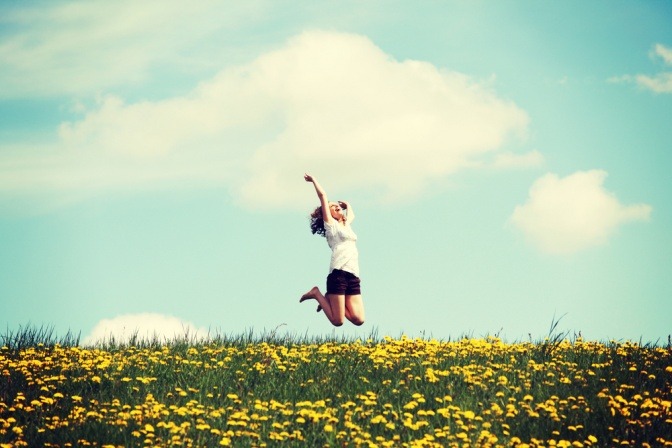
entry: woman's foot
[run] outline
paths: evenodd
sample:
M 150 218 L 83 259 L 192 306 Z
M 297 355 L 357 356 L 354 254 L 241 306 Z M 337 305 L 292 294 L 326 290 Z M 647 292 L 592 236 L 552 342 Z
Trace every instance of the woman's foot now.
M 311 299 L 316 299 L 318 294 L 319 294 L 319 290 L 317 286 L 314 286 L 311 290 L 306 293 L 300 298 L 300 302 Z

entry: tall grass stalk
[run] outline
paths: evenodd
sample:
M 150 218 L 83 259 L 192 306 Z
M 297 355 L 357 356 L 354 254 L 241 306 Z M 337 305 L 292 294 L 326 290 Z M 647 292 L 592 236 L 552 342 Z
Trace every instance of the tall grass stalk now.
M 13 351 L 26 349 L 32 347 L 52 347 L 56 345 L 67 347 L 71 347 L 79 345 L 80 337 L 80 333 L 74 334 L 69 330 L 63 337 L 56 337 L 53 326 L 43 326 L 37 327 L 29 324 L 25 326 L 20 326 L 14 331 L 7 329 L 4 335 L 0 335 L 0 346 L 4 346 Z

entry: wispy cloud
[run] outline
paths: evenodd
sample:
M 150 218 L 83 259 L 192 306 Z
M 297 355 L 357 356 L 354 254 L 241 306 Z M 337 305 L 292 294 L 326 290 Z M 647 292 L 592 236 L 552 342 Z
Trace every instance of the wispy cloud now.
M 664 71 L 653 75 L 640 74 L 634 75 L 622 75 L 609 78 L 607 82 L 618 83 L 634 83 L 641 87 L 656 93 L 672 93 L 672 72 Z M 665 65 L 672 65 L 672 49 L 667 47 L 662 44 L 657 43 L 651 53 L 652 59 L 661 59 Z
M 649 219 L 652 208 L 648 204 L 622 205 L 612 192 L 605 190 L 603 183 L 608 173 L 600 169 L 575 173 L 563 178 L 551 173 L 547 174 L 540 178 L 532 185 L 527 202 L 515 208 L 510 220 L 518 228 L 542 251 L 553 254 L 569 254 L 606 243 L 609 238 L 620 225 L 630 221 L 644 221 Z
M 28 148 L 17 147 L 13 154 L 0 159 L 0 192 L 9 195 L 28 191 L 71 192 L 78 189 L 90 192 L 181 183 L 226 185 L 240 204 L 259 208 L 297 205 L 297 197 L 307 196 L 300 175 L 307 170 L 326 181 L 347 189 L 361 187 L 381 192 L 388 199 L 411 197 L 422 191 L 428 180 L 439 178 L 492 157 L 511 137 L 524 138 L 527 129 L 528 115 L 512 102 L 498 98 L 488 81 L 480 82 L 463 74 L 436 67 L 424 61 L 396 61 L 364 36 L 311 30 L 293 38 L 277 50 L 262 54 L 250 63 L 225 69 L 187 94 L 158 101 L 126 102 L 115 96 L 104 96 L 78 120 L 60 125 L 58 141 L 38 154 Z M 520 156 L 506 154 L 497 159 L 500 166 L 536 164 L 541 156 L 535 152 Z
M 635 77 L 636 83 L 640 86 L 650 90 L 656 93 L 672 93 L 672 72 L 666 72 L 664 73 L 660 73 L 654 76 L 638 75 Z
M 669 48 L 659 43 L 655 45 L 653 53 L 654 53 L 654 56 L 660 57 L 666 65 L 672 65 L 672 48 Z
M 34 6 L 3 10 L 2 23 L 16 31 L 4 36 L 0 44 L 0 98 L 37 97 L 48 95 L 91 95 L 109 88 L 146 81 L 155 70 L 193 71 L 206 62 L 209 58 L 194 58 L 191 54 L 217 50 L 216 42 L 220 42 L 220 47 L 227 47 L 223 30 L 236 27 L 240 21 L 253 21 L 257 13 L 257 2 L 221 2 L 214 0 L 203 0 L 186 5 L 183 1 L 169 0 L 136 2 L 132 0 L 90 0 L 82 2 L 42 2 Z M 209 54 L 211 62 L 218 52 Z
M 532 168 L 541 166 L 544 162 L 544 157 L 537 149 L 529 152 L 520 154 L 508 152 L 502 152 L 497 154 L 492 163 L 492 167 L 499 169 L 526 168 Z

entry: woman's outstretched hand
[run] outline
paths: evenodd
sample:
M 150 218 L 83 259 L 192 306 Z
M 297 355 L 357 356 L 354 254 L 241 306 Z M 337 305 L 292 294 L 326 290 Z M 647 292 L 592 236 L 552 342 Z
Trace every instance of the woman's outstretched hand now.
M 310 182 L 314 182 L 314 180 L 312 176 L 308 174 L 304 174 L 304 177 L 305 181 Z

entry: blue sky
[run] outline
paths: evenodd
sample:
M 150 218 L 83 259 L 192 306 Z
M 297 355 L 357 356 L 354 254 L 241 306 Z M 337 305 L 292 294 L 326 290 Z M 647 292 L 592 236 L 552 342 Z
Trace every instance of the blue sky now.
M 0 320 L 9 331 L 28 324 L 53 326 L 60 335 L 71 329 L 89 342 L 108 334 L 196 332 L 235 334 L 250 330 L 315 335 L 410 335 L 442 338 L 498 334 L 510 340 L 544 337 L 553 318 L 563 316 L 558 329 L 593 339 L 665 341 L 672 332 L 672 205 L 668 170 L 672 163 L 672 6 L 665 2 L 390 2 L 164 1 L 3 2 L 0 7 Z M 298 304 L 299 296 L 315 285 L 324 287 L 330 252 L 324 240 L 309 233 L 308 214 L 317 203 L 313 188 L 302 180 L 304 171 L 316 176 L 333 199 L 349 200 L 355 208 L 366 324 L 333 329 L 311 304 Z

